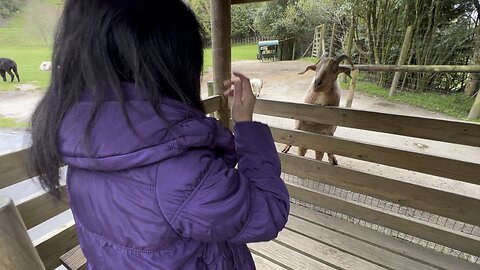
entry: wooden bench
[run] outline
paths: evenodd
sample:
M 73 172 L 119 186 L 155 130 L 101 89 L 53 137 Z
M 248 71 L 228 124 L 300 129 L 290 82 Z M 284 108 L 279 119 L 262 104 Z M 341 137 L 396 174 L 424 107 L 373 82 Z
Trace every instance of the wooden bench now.
M 292 203 L 291 214 L 287 226 L 273 242 L 249 244 L 258 269 L 479 269 L 480 265 L 468 262 L 446 254 L 351 223 L 350 220 L 361 220 L 391 229 L 476 256 L 480 256 L 480 238 L 476 235 L 457 230 L 348 198 L 323 191 L 317 185 L 327 185 L 363 196 L 387 201 L 399 206 L 414 209 L 460 222 L 470 226 L 480 226 L 480 200 L 445 190 L 433 189 L 393 178 L 372 174 L 343 166 L 331 166 L 326 163 L 289 154 L 280 154 L 285 180 L 294 200 L 310 207 L 319 206 L 328 211 L 318 212 Z M 480 125 L 469 123 L 402 116 L 336 108 L 330 108 L 265 100 L 258 99 L 256 114 L 311 121 L 373 131 L 479 147 L 480 143 Z M 338 155 L 370 162 L 372 167 L 381 164 L 480 185 L 480 164 L 470 162 L 398 149 L 393 147 L 315 134 L 272 126 L 271 130 L 276 141 L 332 153 Z M 85 269 L 85 259 L 78 245 L 74 223 L 70 222 L 32 243 L 46 269 L 54 269 L 62 264 L 69 269 Z M 62 186 L 60 200 L 45 193 L 18 203 L 17 207 L 26 229 L 31 229 L 43 222 L 69 209 L 66 191 Z M 0 157 L 0 189 L 31 178 L 24 166 L 26 149 Z M 205 100 L 208 114 L 220 109 L 220 96 L 215 96 Z M 291 181 L 290 175 L 313 184 Z M 349 217 L 342 220 L 329 212 Z

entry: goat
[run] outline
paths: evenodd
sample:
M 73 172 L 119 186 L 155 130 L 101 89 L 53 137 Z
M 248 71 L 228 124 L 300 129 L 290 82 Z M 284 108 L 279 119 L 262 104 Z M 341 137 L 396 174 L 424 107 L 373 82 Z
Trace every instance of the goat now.
M 323 106 L 339 106 L 341 92 L 337 77 L 339 73 L 344 73 L 350 77 L 351 68 L 345 67 L 340 67 L 339 65 L 342 61 L 347 60 L 353 68 L 353 64 L 349 57 L 345 55 L 340 55 L 335 58 L 327 56 L 329 54 L 323 54 L 316 64 L 308 66 L 303 72 L 299 73 L 301 75 L 305 73 L 309 70 L 316 71 L 315 75 L 307 91 L 304 101 L 305 103 Z M 332 136 L 336 130 L 336 126 L 328 125 L 305 121 L 296 120 L 295 129 L 305 131 L 328 135 Z M 332 153 L 327 153 L 329 163 L 333 165 L 339 165 L 336 158 Z M 319 151 L 315 151 L 315 157 L 318 161 L 323 159 L 324 153 Z M 298 151 L 299 156 L 305 156 L 307 149 L 299 146 Z M 292 145 L 286 145 L 282 152 L 287 153 L 290 149 Z
M 4 83 L 5 82 L 7 81 L 6 77 L 6 73 L 8 73 L 9 74 L 11 78 L 11 82 L 13 82 L 15 77 L 15 75 L 19 83 L 20 81 L 19 75 L 17 71 L 17 66 L 16 62 L 11 59 L 7 58 L 0 58 L 0 74 L 3 79 Z M 13 70 L 13 74 L 12 72 Z
M 250 79 L 251 86 L 254 93 L 256 97 L 259 97 L 261 90 L 263 87 L 264 81 L 260 79 L 256 78 L 251 78 L 253 79 Z
M 47 62 L 45 61 L 41 63 L 40 67 L 39 67 L 41 71 L 50 71 L 52 68 L 52 64 L 51 62 Z

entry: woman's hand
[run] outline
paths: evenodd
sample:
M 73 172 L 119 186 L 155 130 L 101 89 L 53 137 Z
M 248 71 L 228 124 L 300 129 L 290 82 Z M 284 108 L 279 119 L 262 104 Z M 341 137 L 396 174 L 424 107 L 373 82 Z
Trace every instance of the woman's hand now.
M 253 112 L 256 100 L 256 98 L 252 90 L 249 78 L 241 73 L 237 72 L 232 73 L 237 77 L 230 80 L 224 81 L 224 86 L 230 88 L 224 92 L 224 96 L 233 96 L 232 109 L 232 118 L 235 123 L 250 121 L 252 121 L 253 117 Z

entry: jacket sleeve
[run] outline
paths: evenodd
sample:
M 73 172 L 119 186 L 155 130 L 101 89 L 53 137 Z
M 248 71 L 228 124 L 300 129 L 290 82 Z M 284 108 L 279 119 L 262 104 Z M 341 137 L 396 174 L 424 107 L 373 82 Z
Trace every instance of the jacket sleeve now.
M 284 227 L 287 221 L 289 212 L 289 196 L 286 186 L 280 176 L 281 171 L 279 158 L 269 129 L 266 125 L 256 122 L 246 122 L 235 125 L 235 141 L 239 160 L 238 169 L 232 168 L 226 164 L 224 160 L 215 156 L 212 151 L 189 151 L 175 163 L 185 165 L 185 170 L 175 176 L 170 169 L 167 173 L 173 177 L 162 178 L 167 181 L 157 181 L 157 197 L 160 207 L 173 229 L 179 234 L 183 236 L 206 242 L 228 241 L 234 243 L 243 243 L 273 240 Z M 175 181 L 174 185 L 169 185 L 168 181 Z

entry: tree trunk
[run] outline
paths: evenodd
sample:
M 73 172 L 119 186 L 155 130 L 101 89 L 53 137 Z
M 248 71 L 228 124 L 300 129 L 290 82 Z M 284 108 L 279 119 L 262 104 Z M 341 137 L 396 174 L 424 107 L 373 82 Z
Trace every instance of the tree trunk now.
M 470 97 L 471 96 L 479 90 L 480 86 L 480 74 L 476 73 L 470 73 L 468 76 L 467 84 L 465 90 L 465 95 L 466 95 Z M 475 37 L 475 49 L 473 57 L 471 60 L 471 64 L 476 65 L 480 65 L 480 26 L 477 26 L 477 29 Z

